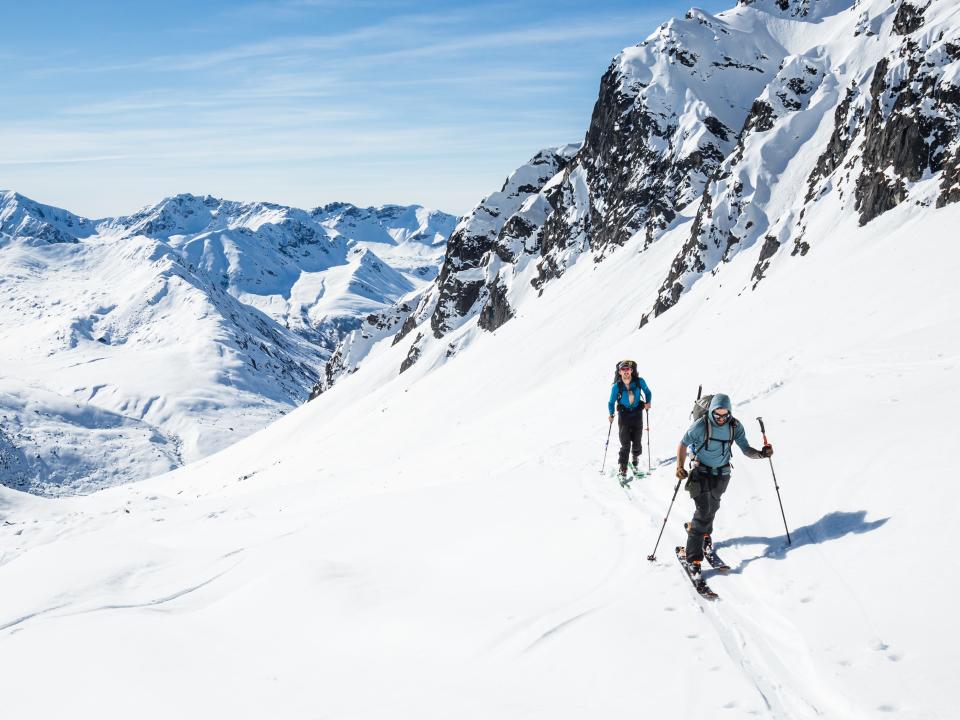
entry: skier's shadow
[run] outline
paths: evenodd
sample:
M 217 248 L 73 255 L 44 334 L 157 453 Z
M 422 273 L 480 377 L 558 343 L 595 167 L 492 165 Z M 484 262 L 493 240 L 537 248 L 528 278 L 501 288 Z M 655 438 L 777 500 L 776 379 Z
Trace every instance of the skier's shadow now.
M 789 552 L 805 545 L 818 544 L 837 539 L 851 533 L 860 534 L 875 530 L 885 524 L 890 518 L 884 518 L 873 521 L 866 521 L 867 511 L 844 512 L 836 511 L 827 514 L 814 523 L 798 528 L 791 533 L 792 544 L 788 545 L 786 534 L 772 537 L 752 536 L 744 536 L 728 539 L 714 544 L 718 550 L 727 547 L 734 547 L 742 545 L 766 545 L 765 549 L 757 556 L 743 560 L 731 573 L 738 574 L 748 565 L 756 560 L 767 558 L 779 560 L 785 558 Z

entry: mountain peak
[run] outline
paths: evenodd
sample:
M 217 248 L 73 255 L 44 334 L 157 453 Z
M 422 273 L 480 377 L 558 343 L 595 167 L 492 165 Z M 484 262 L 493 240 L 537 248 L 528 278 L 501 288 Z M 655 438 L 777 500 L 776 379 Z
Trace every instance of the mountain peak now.
M 3 189 L 0 193 L 0 234 L 31 239 L 47 243 L 74 243 L 93 234 L 95 230 L 94 223 L 88 219 L 80 217 L 60 208 L 39 203 L 15 191 Z

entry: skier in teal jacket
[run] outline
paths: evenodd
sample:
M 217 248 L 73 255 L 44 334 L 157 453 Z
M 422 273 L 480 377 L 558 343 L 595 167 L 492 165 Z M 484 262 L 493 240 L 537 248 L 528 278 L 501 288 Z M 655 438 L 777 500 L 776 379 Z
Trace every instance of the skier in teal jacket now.
M 676 477 L 687 480 L 685 487 L 695 504 L 695 511 L 691 522 L 686 525 L 688 533 L 685 556 L 697 573 L 704 555 L 704 542 L 709 542 L 715 516 L 720 504 L 721 497 L 729 485 L 732 453 L 732 447 L 735 442 L 747 457 L 758 459 L 771 457 L 774 449 L 768 444 L 758 451 L 749 445 L 743 425 L 732 416 L 730 398 L 724 394 L 716 394 L 712 398 L 707 412 L 693 423 L 685 433 L 677 450 L 677 464 Z M 692 471 L 688 474 L 684 467 L 688 447 L 693 449 L 694 461 Z
M 639 456 L 642 452 L 643 410 L 651 408 L 652 394 L 644 379 L 637 374 L 637 363 L 632 360 L 624 360 L 617 364 L 617 373 L 609 396 L 608 405 L 609 423 L 613 422 L 615 408 L 619 411 L 618 424 L 621 447 L 619 453 L 619 474 L 622 482 L 626 476 L 628 459 L 632 452 L 633 466 L 637 468 Z

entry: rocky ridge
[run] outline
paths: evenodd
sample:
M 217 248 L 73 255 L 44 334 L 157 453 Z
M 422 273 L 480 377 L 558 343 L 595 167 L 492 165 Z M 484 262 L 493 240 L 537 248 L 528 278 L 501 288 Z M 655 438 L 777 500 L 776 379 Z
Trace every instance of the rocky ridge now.
M 957 201 L 956 160 L 960 134 L 960 33 L 956 7 L 937 1 L 920 4 L 907 1 L 859 3 L 834 17 L 835 31 L 841 41 L 826 47 L 816 44 L 784 60 L 774 80 L 756 102 L 740 134 L 738 146 L 705 189 L 689 239 L 673 262 L 654 306 L 641 325 L 669 309 L 704 273 L 716 273 L 737 254 L 760 244 L 752 275 L 753 286 L 764 277 L 782 246 L 789 246 L 791 256 L 804 256 L 816 242 L 805 234 L 806 219 L 816 206 L 834 198 L 857 213 L 862 226 L 904 202 L 938 206 Z
M 946 0 L 741 0 L 735 8 L 714 16 L 696 9 L 659 27 L 647 40 L 618 54 L 604 75 L 584 142 L 557 164 L 554 177 L 543 174 L 504 212 L 489 213 L 482 203 L 459 223 L 436 284 L 415 299 L 380 315 L 336 352 L 350 354 L 351 362 L 331 369 L 327 383 L 348 372 L 382 339 L 409 343 L 399 370 L 407 370 L 425 355 L 452 357 L 475 329 L 494 331 L 513 318 L 528 296 L 539 294 L 585 254 L 601 262 L 629 239 L 639 236 L 638 273 L 665 273 L 655 304 L 639 319 L 642 326 L 671 307 L 703 276 L 715 274 L 744 252 L 752 251 L 751 286 L 761 282 L 787 245 L 790 257 L 802 257 L 816 242 L 804 232 L 811 212 L 837 200 L 866 223 L 905 201 L 938 206 L 960 200 L 960 161 L 957 94 L 960 50 L 958 8 Z M 681 212 L 692 218 L 688 238 L 666 269 L 645 266 L 645 252 L 679 220 Z M 366 343 L 362 352 L 347 351 L 358 338 Z

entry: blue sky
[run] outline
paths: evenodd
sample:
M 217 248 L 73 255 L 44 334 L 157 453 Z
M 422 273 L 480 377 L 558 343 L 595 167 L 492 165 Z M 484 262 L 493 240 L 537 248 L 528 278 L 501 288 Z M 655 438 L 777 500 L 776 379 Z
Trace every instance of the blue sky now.
M 177 192 L 207 193 L 236 200 L 267 200 L 306 208 L 338 200 L 364 205 L 418 203 L 456 213 L 465 212 L 540 148 L 583 139 L 603 72 L 619 49 L 643 40 L 661 22 L 688 9 L 690 1 L 578 2 L 469 3 L 396 0 L 286 0 L 242 2 L 0 2 L 4 29 L 0 55 L 0 186 L 90 217 L 124 214 Z M 696 5 L 712 13 L 732 6 L 735 0 L 702 0 Z

